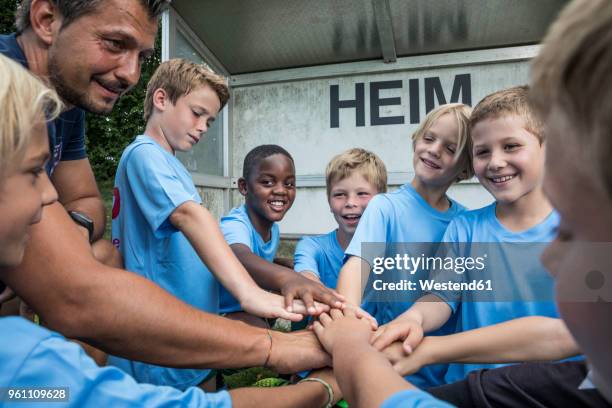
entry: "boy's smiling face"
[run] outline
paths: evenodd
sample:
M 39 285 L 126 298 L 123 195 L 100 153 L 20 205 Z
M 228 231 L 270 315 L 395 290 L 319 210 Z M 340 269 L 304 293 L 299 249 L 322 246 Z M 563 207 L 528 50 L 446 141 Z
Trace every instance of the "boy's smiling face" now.
M 473 145 L 473 161 L 474 171 L 481 184 L 495 197 L 496 201 L 505 204 L 513 203 L 539 188 L 542 183 L 545 147 L 536 136 L 525 129 L 524 120 L 515 114 L 507 114 L 500 117 L 485 119 L 479 122 L 473 127 L 471 134 Z
M 4 220 L 0 225 L 0 266 L 5 267 L 18 265 L 23 257 L 31 225 L 39 222 L 42 215 L 43 206 L 50 204 L 57 200 L 57 193 L 50 181 L 45 170 L 45 165 L 49 157 L 49 145 L 46 126 L 42 121 L 34 127 L 32 137 L 20 162 L 15 163 L 7 169 L 7 174 L 0 184 L 0 212 Z
M 438 118 L 422 136 L 415 141 L 414 146 L 413 164 L 416 177 L 425 184 L 442 186 L 453 182 L 458 176 L 458 166 L 459 158 L 454 157 L 457 149 L 457 141 L 459 129 L 456 118 L 451 113 L 446 113 Z
M 240 193 L 246 197 L 246 203 L 250 217 L 255 217 L 265 224 L 269 224 L 280 221 L 293 204 L 296 192 L 295 185 L 295 170 L 293 161 L 283 154 L 274 154 L 262 160 L 259 163 L 249 176 L 249 180 L 239 179 L 239 185 Z
M 358 171 L 354 171 L 350 176 L 338 181 L 334 182 L 330 191 L 329 202 L 331 211 L 341 231 L 348 236 L 352 236 L 356 229 L 360 218 L 366 208 L 368 203 L 378 192 L 376 186 L 366 180 Z
M 207 85 L 203 85 L 178 98 L 173 105 L 163 89 L 155 90 L 154 101 L 155 105 L 161 112 L 160 127 L 165 140 L 172 152 L 179 151 L 189 151 L 199 142 L 215 119 L 221 107 L 219 98 L 213 89 Z

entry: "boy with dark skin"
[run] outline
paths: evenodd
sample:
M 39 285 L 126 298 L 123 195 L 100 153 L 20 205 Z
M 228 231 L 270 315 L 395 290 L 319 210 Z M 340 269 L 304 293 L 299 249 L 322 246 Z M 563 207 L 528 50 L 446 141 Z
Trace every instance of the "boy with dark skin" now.
M 278 227 L 275 223 L 281 220 L 292 205 L 295 198 L 295 170 L 293 160 L 287 151 L 277 145 L 263 145 L 257 147 L 246 155 L 243 170 L 243 175 L 238 182 L 239 191 L 245 198 L 245 205 L 234 209 L 221 220 L 221 228 L 233 252 L 258 284 L 264 288 L 282 293 L 285 297 L 286 306 L 290 310 L 294 298 L 302 298 L 309 313 L 315 314 L 319 311 L 314 299 L 337 299 L 333 305 L 337 307 L 342 307 L 339 295 L 318 282 L 312 281 L 296 273 L 292 269 L 272 263 L 279 241 Z M 221 311 L 227 313 L 228 317 L 246 321 L 256 325 L 266 325 L 262 321 L 242 312 L 237 303 L 226 291 L 222 290 L 221 299 Z

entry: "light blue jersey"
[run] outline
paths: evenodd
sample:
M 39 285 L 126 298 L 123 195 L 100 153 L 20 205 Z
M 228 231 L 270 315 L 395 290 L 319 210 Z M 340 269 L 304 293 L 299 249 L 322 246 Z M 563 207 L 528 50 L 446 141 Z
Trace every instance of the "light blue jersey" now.
M 334 289 L 336 288 L 339 272 L 342 266 L 344 256 L 344 252 L 340 246 L 337 239 L 337 229 L 327 234 L 310 237 L 304 237 L 297 244 L 294 257 L 294 269 L 298 272 L 311 271 L 318 277 L 325 286 Z
M 246 206 L 242 205 L 231 210 L 228 215 L 222 217 L 220 225 L 226 241 L 228 245 L 239 244 L 244 244 L 256 255 L 264 259 L 269 262 L 273 262 L 280 241 L 279 234 L 279 226 L 275 223 L 272 224 L 271 237 L 266 243 L 254 227 L 249 218 L 247 211 Z M 239 303 L 222 285 L 220 288 L 220 311 L 223 313 L 237 312 L 242 310 Z
M 395 394 L 390 397 L 382 404 L 380 408 L 452 408 L 453 406 L 447 403 L 437 399 L 431 395 L 423 391 L 417 390 L 405 390 Z
M 371 243 L 428 243 L 441 241 L 449 222 L 457 215 L 465 211 L 464 207 L 455 201 L 449 198 L 451 205 L 447 211 L 442 212 L 432 208 L 410 184 L 406 184 L 398 190 L 390 193 L 376 195 L 369 203 L 359 222 L 355 233 L 345 253 L 363 258 L 372 265 L 372 259 L 368 255 L 362 254 L 362 244 Z M 406 378 L 419 388 L 427 388 L 442 384 L 446 365 L 439 364 L 425 367 L 417 373 Z M 400 298 L 391 302 L 375 303 L 376 310 L 374 316 L 380 324 L 385 324 L 393 320 L 408 309 L 414 303 L 402 301 Z M 452 320 L 433 334 L 440 335 L 454 333 L 456 323 Z M 367 302 L 369 297 L 367 292 L 363 297 Z M 372 310 L 371 305 L 365 305 L 368 311 Z
M 203 263 L 185 236 L 170 223 L 169 218 L 176 208 L 188 201 L 201 203 L 200 197 L 188 172 L 176 157 L 163 149 L 153 140 L 146 136 L 139 136 L 125 150 L 120 160 L 115 179 L 114 202 L 112 226 L 112 240 L 123 256 L 126 269 L 144 276 L 187 303 L 203 311 L 218 314 L 218 282 Z M 126 360 L 111 356 L 108 363 L 120 367 L 139 381 L 159 385 L 168 385 L 181 389 L 200 384 L 208 374 L 209 370 L 182 369 L 168 368 Z
M 51 387 L 61 387 L 67 389 L 67 399 L 63 402 L 52 399 L 41 402 L 29 401 L 23 398 L 13 404 L 7 401 L 8 394 L 1 396 L 0 405 L 24 408 L 33 407 L 114 407 L 118 408 L 155 407 L 203 407 L 228 408 L 232 406 L 230 396 L 226 391 L 215 393 L 204 393 L 200 388 L 192 387 L 182 392 L 171 387 L 139 384 L 131 377 L 115 367 L 100 368 L 76 343 L 68 341 L 59 334 L 33 324 L 20 317 L 0 318 L 0 367 L 0 387 L 10 387 L 14 390 L 33 386 L 32 390 Z M 57 397 L 62 396 L 59 392 L 53 394 Z
M 560 216 L 554 211 L 538 225 L 521 232 L 513 232 L 506 229 L 498 220 L 495 213 L 496 203 L 480 209 L 466 212 L 452 220 L 445 234 L 443 242 L 462 243 L 546 243 L 554 239 Z M 458 317 L 457 330 L 464 331 L 492 325 L 514 319 L 529 316 L 545 316 L 555 318 L 559 317 L 554 301 L 537 301 L 508 301 L 500 302 L 464 301 L 460 303 L 453 301 L 448 303 Z M 515 253 L 506 254 L 501 251 L 508 252 L 507 246 L 491 245 L 486 248 L 500 253 L 488 254 L 491 259 L 508 259 L 495 272 L 496 285 L 504 285 L 503 291 L 508 293 L 516 287 L 526 299 L 553 299 L 554 282 L 541 264 L 537 253 L 518 260 Z M 504 364 L 450 364 L 445 379 L 448 383 L 463 379 L 469 371 L 478 369 L 500 367 Z M 467 281 L 478 278 L 478 270 L 467 271 L 461 278 Z M 476 251 L 469 245 L 460 246 L 462 252 Z M 525 293 L 526 290 L 542 291 L 547 293 Z M 471 253 L 461 253 L 454 256 L 468 257 Z M 539 251 L 543 246 L 532 245 Z

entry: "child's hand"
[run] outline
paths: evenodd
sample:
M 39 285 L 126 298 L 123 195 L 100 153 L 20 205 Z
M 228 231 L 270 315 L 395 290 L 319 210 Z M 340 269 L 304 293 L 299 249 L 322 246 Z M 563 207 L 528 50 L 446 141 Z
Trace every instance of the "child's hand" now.
M 296 298 L 303 300 L 309 314 L 316 315 L 324 311 L 316 308 L 315 300 L 331 307 L 342 308 L 344 297 L 338 293 L 328 288 L 319 282 L 316 282 L 304 277 L 295 272 L 292 277 L 285 282 L 282 287 L 281 292 L 285 298 L 285 306 L 289 312 L 293 312 L 293 300 Z
M 422 342 L 409 356 L 405 354 L 402 343 L 398 342 L 393 343 L 382 351 L 389 360 L 396 372 L 402 376 L 413 374 L 418 371 L 423 367 L 427 365 L 436 363 L 432 357 L 432 351 L 434 337 L 426 337 Z
M 330 368 L 320 369 L 322 370 L 313 371 L 307 378 L 318 378 L 324 381 L 331 386 L 334 396 L 332 403 L 332 406 L 335 406 L 336 403 L 342 399 L 342 394 L 339 386 L 332 369 Z
M 241 307 L 246 312 L 259 317 L 268 318 L 281 318 L 296 322 L 301 321 L 304 315 L 308 314 L 305 305 L 299 301 L 295 301 L 291 312 L 286 309 L 283 297 L 263 290 L 259 290 L 241 301 Z M 317 307 L 324 311 L 329 310 L 328 306 L 317 303 Z
M 358 318 L 352 309 L 341 310 L 337 309 L 332 309 L 329 314 L 325 313 L 321 314 L 318 320 L 314 323 L 313 328 L 319 340 L 328 353 L 332 354 L 335 347 L 340 346 L 340 347 L 352 345 L 369 345 L 371 336 L 373 332 L 369 321 L 367 320 Z
M 396 341 L 400 341 L 403 342 L 404 351 L 408 354 L 412 353 L 420 343 L 423 338 L 423 330 L 421 324 L 413 320 L 405 319 L 400 321 L 396 320 L 380 327 L 376 332 L 372 340 L 372 345 L 378 350 L 382 350 Z
M 376 319 L 367 312 L 360 307 L 354 304 L 350 303 L 345 303 L 343 310 L 350 309 L 354 313 L 357 318 L 361 319 L 365 319 L 369 321 L 371 325 L 372 330 L 378 330 L 378 323 Z

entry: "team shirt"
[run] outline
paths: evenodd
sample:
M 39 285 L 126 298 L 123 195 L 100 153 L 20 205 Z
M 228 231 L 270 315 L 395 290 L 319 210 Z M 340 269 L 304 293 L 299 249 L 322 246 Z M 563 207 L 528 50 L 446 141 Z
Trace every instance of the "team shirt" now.
M 232 405 L 230 396 L 226 390 L 216 393 L 205 393 L 197 387 L 191 387 L 183 392 L 171 387 L 137 383 L 133 378 L 115 367 L 99 367 L 76 343 L 68 341 L 58 333 L 52 332 L 19 317 L 0 318 L 0 363 L 2 367 L 0 371 L 0 387 L 10 387 L 15 390 L 31 387 L 32 391 L 43 388 L 60 387 L 67 390 L 66 400 L 58 401 L 62 394 L 59 390 L 51 394 L 57 398 L 39 402 L 22 398 L 14 405 L 25 408 L 46 406 L 69 407 L 75 408 L 84 406 L 128 408 L 145 407 L 203 407 L 230 408 Z M 8 394 L 3 394 L 3 404 L 9 404 L 6 399 Z
M 495 281 L 503 286 L 504 293 L 520 293 L 521 298 L 534 300 L 519 301 L 466 301 L 464 291 L 456 298 L 448 293 L 435 293 L 447 301 L 453 312 L 458 317 L 457 332 L 464 331 L 487 326 L 526 316 L 545 316 L 555 318 L 559 317 L 554 300 L 554 282 L 539 261 L 539 255 L 531 253 L 528 257 L 517 258 L 516 254 L 507 252 L 509 246 L 497 245 L 488 245 L 487 249 L 498 253 L 488 254 L 491 259 L 508 259 L 494 271 Z M 496 203 L 480 209 L 466 212 L 454 219 L 450 224 L 442 241 L 452 243 L 547 243 L 554 239 L 559 222 L 559 215 L 554 211 L 539 224 L 527 230 L 519 232 L 511 232 L 501 224 L 495 215 Z M 450 364 L 445 379 L 448 383 L 463 379 L 468 372 L 476 369 L 500 367 L 504 364 Z M 478 271 L 468 269 L 461 278 L 467 281 L 479 278 Z M 470 256 L 470 251 L 477 251 L 469 245 L 463 245 L 459 248 L 462 252 L 453 256 Z M 542 250 L 544 245 L 527 246 Z M 536 301 L 539 298 L 551 301 Z
M 189 173 L 180 161 L 147 136 L 141 135 L 124 150 L 118 167 L 115 182 L 112 228 L 112 239 L 124 258 L 125 268 L 151 280 L 180 299 L 198 309 L 215 314 L 219 313 L 218 282 L 201 260 L 186 237 L 170 223 L 169 217 L 181 204 L 191 201 L 201 204 L 201 199 Z M 210 370 L 181 369 L 162 367 L 135 361 L 130 361 L 112 356 L 108 362 L 123 369 L 139 381 L 160 385 L 169 385 L 181 389 L 200 384 L 208 374 Z
M 294 271 L 301 272 L 309 271 L 314 273 L 325 286 L 334 289 L 336 288 L 339 272 L 342 266 L 344 256 L 344 252 L 340 246 L 337 239 L 337 229 L 327 234 L 310 237 L 304 237 L 297 244 L 294 256 Z
M 372 254 L 363 251 L 368 243 L 435 243 L 441 241 L 449 222 L 456 216 L 465 211 L 464 207 L 455 201 L 449 198 L 450 208 L 443 212 L 431 207 L 410 184 L 406 184 L 399 189 L 390 193 L 376 195 L 368 204 L 360 220 L 353 238 L 345 252 L 346 256 L 354 255 L 366 260 L 369 264 L 373 265 Z M 393 320 L 408 309 L 414 303 L 404 301 L 399 297 L 387 302 L 376 302 L 374 316 L 380 324 L 385 324 Z M 426 388 L 442 384 L 447 365 L 440 364 L 425 367 L 417 373 L 406 378 L 419 388 Z M 456 322 L 451 318 L 442 328 L 431 334 L 440 335 L 454 333 Z M 364 299 L 368 304 L 371 298 L 371 293 L 365 292 Z M 374 310 L 370 305 L 365 305 L 368 311 Z
M 246 245 L 253 253 L 269 262 L 273 262 L 275 256 L 279 245 L 280 239 L 279 228 L 276 223 L 272 223 L 271 234 L 271 238 L 266 243 L 254 227 L 249 218 L 246 207 L 247 206 L 243 205 L 233 209 L 226 216 L 222 217 L 220 224 L 225 239 L 228 245 L 239 244 Z M 230 313 L 242 310 L 238 301 L 222 286 L 220 288 L 220 309 L 221 313 Z
M 452 408 L 453 406 L 445 402 L 439 400 L 427 393 L 419 390 L 405 390 L 395 394 L 390 397 L 382 404 L 380 408 Z

